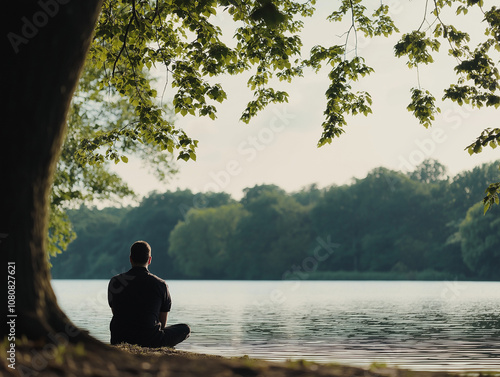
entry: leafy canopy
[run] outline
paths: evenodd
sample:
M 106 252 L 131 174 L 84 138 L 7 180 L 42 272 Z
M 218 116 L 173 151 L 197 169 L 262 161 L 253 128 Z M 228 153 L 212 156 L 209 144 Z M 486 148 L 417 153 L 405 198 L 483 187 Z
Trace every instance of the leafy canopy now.
M 110 118 L 107 125 L 89 120 L 71 148 L 82 177 L 89 166 L 99 166 L 107 161 L 127 162 L 127 154 L 141 150 L 165 162 L 163 151 L 182 160 L 196 159 L 197 142 L 176 126 L 152 83 L 149 71 L 155 67 L 164 71 L 167 79 L 168 97 L 172 99 L 171 107 L 174 114 L 217 117 L 217 105 L 228 97 L 217 77 L 249 73 L 248 86 L 254 95 L 242 111 L 241 120 L 247 123 L 269 104 L 286 102 L 289 94 L 272 86 L 278 81 L 288 82 L 310 70 L 318 73 L 322 67 L 327 69 L 329 85 L 325 93 L 327 101 L 318 146 L 328 144 L 344 133 L 349 115 L 371 114 L 372 99 L 369 93 L 355 90 L 354 83 L 374 72 L 357 50 L 351 51 L 348 44 L 362 35 L 369 38 L 388 36 L 399 31 L 393 21 L 389 4 L 364 0 L 343 0 L 331 3 L 332 11 L 326 18 L 346 32 L 332 39 L 332 46 L 315 45 L 309 52 L 304 51 L 300 34 L 306 18 L 317 16 L 316 1 L 234 0 L 167 1 L 133 0 L 105 0 L 88 58 L 87 69 L 93 76 L 81 88 L 82 98 L 97 99 L 105 109 L 105 102 L 113 102 L 120 114 Z M 478 107 L 498 107 L 500 103 L 497 62 L 500 49 L 500 9 L 490 2 L 479 0 L 436 0 L 423 2 L 424 15 L 419 27 L 402 35 L 394 48 L 395 56 L 406 58 L 410 69 L 432 64 L 437 53 L 447 46 L 447 54 L 455 59 L 456 80 L 443 89 L 442 99 Z M 432 93 L 417 82 L 411 93 L 408 108 L 422 125 L 429 127 L 440 110 Z M 467 148 L 470 153 L 479 153 L 486 145 L 495 148 L 500 140 L 500 128 L 488 128 Z M 482 14 L 483 37 L 473 43 L 469 32 L 480 27 L 467 19 L 473 11 Z M 500 182 L 489 186 L 484 202 L 486 209 L 499 200 Z M 232 21 L 232 38 L 228 38 L 227 31 L 221 27 L 221 16 Z M 103 177 L 118 184 L 113 174 L 101 172 Z M 456 26 L 461 20 L 470 30 L 461 30 Z M 97 98 L 98 93 L 106 93 L 106 98 Z M 128 190 L 121 184 L 122 192 Z
M 115 138 L 117 130 L 122 130 L 138 122 L 128 98 L 119 96 L 108 88 L 101 88 L 93 84 L 105 75 L 105 71 L 88 64 L 81 78 L 69 111 L 67 133 L 55 174 L 51 195 L 50 228 L 47 248 L 50 255 L 54 255 L 67 248 L 68 244 L 74 240 L 76 235 L 67 215 L 67 209 L 76 207 L 81 204 L 99 200 L 114 201 L 134 194 L 128 185 L 115 173 L 110 170 L 110 165 L 128 161 L 127 155 L 134 155 L 161 180 L 166 180 L 177 171 L 171 154 L 164 153 L 161 147 L 125 137 L 120 139 Z M 164 107 L 164 117 L 171 117 L 172 109 Z

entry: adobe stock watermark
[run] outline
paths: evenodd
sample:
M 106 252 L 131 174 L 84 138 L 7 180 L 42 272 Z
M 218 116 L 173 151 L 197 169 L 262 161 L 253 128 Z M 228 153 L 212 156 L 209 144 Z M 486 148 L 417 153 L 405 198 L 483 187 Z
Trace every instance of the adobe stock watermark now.
M 429 129 L 429 135 L 424 138 L 414 140 L 415 148 L 406 154 L 398 156 L 398 165 L 397 170 L 404 173 L 409 173 L 414 171 L 425 160 L 431 158 L 441 145 L 447 142 L 450 138 L 450 132 L 456 131 L 464 124 L 464 120 L 468 118 L 474 110 L 470 107 L 466 107 L 453 104 L 453 106 L 445 110 L 441 114 L 441 121 L 448 127 L 433 127 Z M 393 177 L 385 176 L 386 181 L 389 188 L 392 192 L 396 191 L 397 187 L 400 183 L 400 179 L 394 179 Z
M 209 204 L 209 199 L 206 197 L 208 196 L 203 193 L 196 193 L 193 197 L 192 204 L 190 205 L 184 204 L 182 203 L 178 205 L 178 209 L 182 216 L 182 220 L 186 223 L 190 222 L 189 221 L 187 215 L 188 211 L 192 209 L 203 209 L 208 207 L 210 203 Z
M 58 14 L 61 5 L 68 4 L 70 0 L 39 0 L 37 3 L 40 9 L 37 11 L 29 18 L 25 16 L 21 17 L 21 27 L 18 33 L 12 31 L 7 34 L 7 37 L 15 53 L 19 52 L 22 45 L 25 45 L 38 34 L 39 30 L 47 25 L 50 19 L 54 17 Z
M 17 317 L 16 308 L 16 266 L 15 262 L 7 262 L 7 317 L 6 319 L 8 327 L 7 337 L 8 347 L 7 355 L 8 367 L 11 369 L 16 369 L 16 321 Z
M 292 120 L 296 118 L 296 115 L 288 112 L 287 106 L 283 106 L 279 109 L 273 109 L 273 116 L 267 125 L 259 130 L 255 135 L 249 136 L 238 144 L 236 148 L 238 159 L 232 159 L 226 162 L 223 169 L 209 172 L 210 181 L 203 186 L 202 192 L 215 192 L 224 191 L 230 184 L 232 179 L 242 174 L 244 171 L 245 164 L 251 163 L 257 158 L 258 154 L 266 149 L 275 141 L 279 134 L 286 130 Z M 184 205 L 179 205 L 179 210 L 182 213 L 184 221 L 186 221 L 186 215 L 190 208 L 200 209 L 205 208 L 209 205 L 208 200 L 203 194 L 196 194 L 193 199 L 193 204 L 191 207 Z
M 246 163 L 251 163 L 257 158 L 258 154 L 264 150 L 276 140 L 278 134 L 282 133 L 290 123 L 297 115 L 286 112 L 288 107 L 284 106 L 280 109 L 273 109 L 274 116 L 272 117 L 267 126 L 262 128 L 254 135 L 248 137 L 238 144 L 236 149 L 239 156 L 243 158 Z M 224 169 L 214 172 L 209 173 L 211 180 L 204 187 L 204 191 L 216 191 L 223 190 L 228 187 L 232 178 L 238 176 L 243 172 L 244 168 L 241 162 L 235 159 L 227 161 Z
M 21 376 L 36 376 L 41 374 L 46 369 L 50 362 L 62 356 L 66 350 L 69 343 L 75 343 L 70 340 L 80 334 L 82 330 L 69 323 L 65 325 L 64 331 L 48 334 L 46 344 L 40 349 L 34 349 L 30 350 L 30 357 L 17 364 L 15 369 L 19 372 Z M 78 311 L 90 310 L 88 308 L 97 307 L 108 306 L 107 293 L 108 289 L 102 289 L 92 298 L 88 298 L 80 303 L 76 309 Z M 114 285 L 109 286 L 110 293 L 118 293 L 125 288 L 133 277 L 119 275 Z M 115 270 L 111 270 L 113 274 L 117 273 Z
M 462 294 L 462 291 L 465 291 L 468 287 L 462 283 L 460 283 L 455 277 L 455 280 L 451 282 L 450 281 L 446 281 L 444 282 L 444 286 L 441 292 L 441 298 L 444 300 L 450 301 L 458 299 Z
M 18 366 L 17 370 L 18 370 L 21 376 L 37 376 L 47 367 L 50 361 L 55 359 L 64 354 L 66 347 L 69 343 L 71 338 L 77 336 L 80 332 L 80 330 L 70 324 L 66 324 L 64 332 L 53 333 L 49 333 L 47 337 L 49 341 L 40 349 L 32 349 L 30 352 L 29 363 L 24 362 Z
M 267 300 L 257 301 L 256 299 L 253 303 L 258 309 L 264 311 L 268 310 L 269 304 L 275 305 L 282 304 L 287 300 L 286 292 L 291 293 L 297 290 L 303 280 L 307 280 L 313 272 L 317 271 L 320 264 L 328 259 L 331 255 L 335 253 L 335 249 L 339 248 L 342 245 L 332 242 L 330 236 L 326 236 L 326 240 L 320 237 L 316 238 L 317 245 L 313 250 L 312 254 L 302 259 L 301 263 L 292 265 L 288 270 L 283 273 L 282 278 L 283 281 L 291 281 L 293 282 L 292 286 L 285 290 L 277 288 L 271 291 Z
M 353 53 L 358 56 L 361 52 L 361 51 L 371 45 L 374 40 L 374 37 L 367 36 L 363 33 L 358 31 L 355 36 L 346 41 L 346 54 L 349 55 Z M 390 0 L 381 2 L 384 5 L 388 5 L 388 13 L 390 17 L 396 16 L 404 11 L 404 7 L 401 0 Z
M 443 123 L 447 125 L 447 128 L 437 127 L 432 127 L 430 130 L 430 135 L 426 138 L 414 140 L 415 148 L 410 151 L 406 156 L 400 155 L 398 156 L 399 161 L 398 170 L 402 171 L 411 172 L 426 159 L 430 158 L 435 153 L 438 148 L 438 146 L 443 144 L 449 140 L 449 133 L 458 130 L 463 124 L 465 119 L 469 118 L 473 109 L 453 104 L 453 108 L 449 108 L 443 111 L 441 116 Z
M 331 242 L 331 237 L 327 235 L 326 240 L 320 237 L 316 238 L 317 245 L 310 256 L 305 257 L 299 265 L 296 264 L 292 265 L 290 269 L 283 273 L 282 278 L 284 280 L 305 280 L 309 278 L 311 273 L 317 270 L 321 262 L 325 261 L 334 253 L 336 249 L 340 247 L 340 244 L 334 243 Z
M 108 294 L 117 294 L 123 291 L 126 286 L 128 286 L 129 282 L 135 279 L 135 276 L 127 275 L 122 272 L 118 272 L 116 269 L 112 269 L 111 272 L 114 278 L 109 283 L 107 288 L 100 289 L 93 298 L 87 297 L 86 300 L 79 305 L 78 310 L 82 310 L 90 308 L 94 308 L 98 309 L 103 307 L 109 307 Z M 125 267 L 122 271 L 126 271 Z
M 34 349 L 30 351 L 30 356 L 27 362 L 19 363 L 16 367 L 21 376 L 37 376 L 49 365 L 50 361 L 55 359 L 63 355 L 72 338 L 77 336 L 82 330 L 70 324 L 66 324 L 64 331 L 56 333 L 49 333 L 47 337 L 49 341 L 40 349 Z M 82 301 L 76 310 L 79 311 L 88 310 L 93 307 L 100 308 L 105 305 L 108 306 L 108 301 L 107 299 L 108 289 L 102 289 L 92 298 L 88 298 L 84 301 Z M 109 286 L 110 293 L 118 293 L 124 289 L 134 277 L 119 275 L 112 285 Z M 118 272 L 112 270 L 113 274 Z

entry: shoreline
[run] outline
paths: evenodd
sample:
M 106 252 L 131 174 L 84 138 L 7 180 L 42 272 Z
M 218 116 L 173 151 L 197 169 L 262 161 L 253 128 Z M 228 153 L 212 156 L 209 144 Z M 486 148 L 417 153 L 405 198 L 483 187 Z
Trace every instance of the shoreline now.
M 419 371 L 396 368 L 374 363 L 367 369 L 337 364 L 325 364 L 300 360 L 295 361 L 275 362 L 245 357 L 227 357 L 216 355 L 202 354 L 168 348 L 145 348 L 126 344 L 112 346 L 101 343 L 78 345 L 69 344 L 52 349 L 48 353 L 47 344 L 44 346 L 30 342 L 22 342 L 17 346 L 16 367 L 17 371 L 9 370 L 3 361 L 4 368 L 10 376 L 28 375 L 45 376 L 100 376 L 135 377 L 139 376 L 164 377 L 176 376 L 189 377 L 344 377 L 443 377 L 466 376 L 500 376 L 500 367 L 498 372 L 467 372 Z
M 374 376 L 373 375 L 393 377 L 433 377 L 472 376 L 496 376 L 500 377 L 500 366 L 496 371 L 480 370 L 463 371 L 421 370 L 407 369 L 396 366 L 391 366 L 381 362 L 372 362 L 368 367 L 356 366 L 334 362 L 326 363 L 306 360 L 304 359 L 276 361 L 248 357 L 247 355 L 239 356 L 226 356 L 193 352 L 164 347 L 159 349 L 143 347 L 127 344 L 121 344 L 113 347 L 132 354 L 149 356 L 153 355 L 158 356 L 180 356 L 190 358 L 228 360 L 245 361 L 249 364 L 256 363 L 268 363 L 272 365 L 279 365 L 284 366 L 293 370 L 297 365 L 312 367 L 312 371 L 322 368 L 336 372 L 340 370 L 345 371 L 349 371 L 349 376 L 355 375 L 361 371 L 365 372 L 364 377 Z

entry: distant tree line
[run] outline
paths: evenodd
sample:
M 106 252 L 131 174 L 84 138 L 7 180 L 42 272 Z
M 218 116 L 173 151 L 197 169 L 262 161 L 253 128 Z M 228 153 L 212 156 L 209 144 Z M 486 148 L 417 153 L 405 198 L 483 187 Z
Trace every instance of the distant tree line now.
M 405 174 L 383 168 L 375 168 L 364 179 L 355 179 L 349 184 L 321 189 L 314 185 L 290 194 L 275 185 L 261 185 L 245 189 L 241 201 L 236 201 L 225 193 L 194 194 L 189 189 L 150 194 L 136 207 L 95 209 L 83 206 L 68 213 L 78 237 L 69 246 L 67 251 L 51 259 L 53 278 L 107 278 L 129 268 L 128 251 L 131 244 L 140 239 L 149 241 L 153 250 L 153 261 L 150 270 L 159 276 L 170 279 L 469 279 L 493 280 L 500 278 L 500 211 L 495 207 L 484 215 L 481 201 L 487 184 L 499 178 L 498 162 L 486 164 L 448 178 L 445 166 L 434 160 L 426 160 L 412 172 Z

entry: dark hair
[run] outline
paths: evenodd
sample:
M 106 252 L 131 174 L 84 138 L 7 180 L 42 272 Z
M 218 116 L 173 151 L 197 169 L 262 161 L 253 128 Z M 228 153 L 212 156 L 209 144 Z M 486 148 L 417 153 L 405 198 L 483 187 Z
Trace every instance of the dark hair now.
M 131 259 L 134 264 L 143 265 L 147 263 L 149 258 L 151 254 L 151 248 L 149 244 L 147 242 L 143 241 L 136 241 L 131 247 L 130 251 L 130 255 Z

